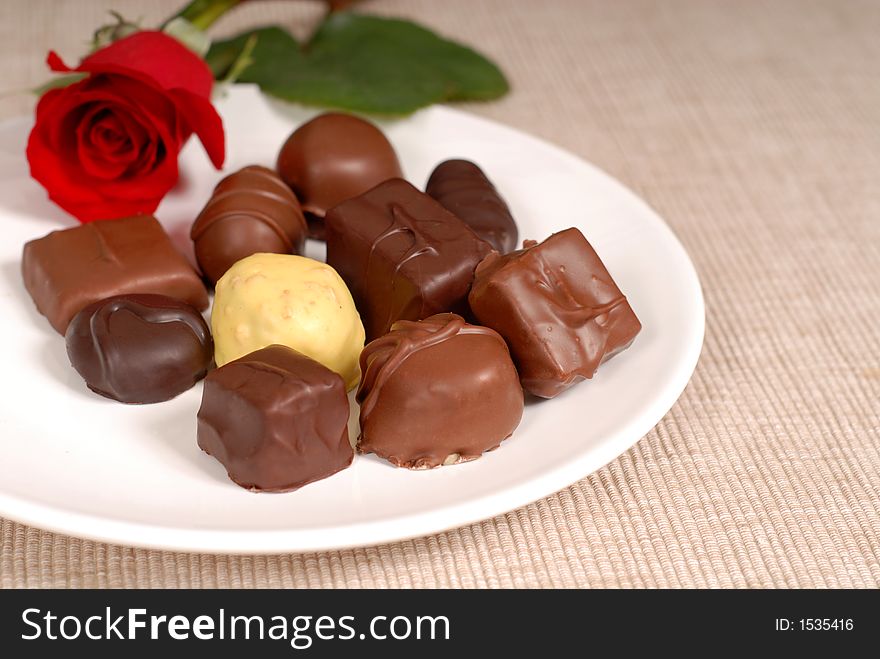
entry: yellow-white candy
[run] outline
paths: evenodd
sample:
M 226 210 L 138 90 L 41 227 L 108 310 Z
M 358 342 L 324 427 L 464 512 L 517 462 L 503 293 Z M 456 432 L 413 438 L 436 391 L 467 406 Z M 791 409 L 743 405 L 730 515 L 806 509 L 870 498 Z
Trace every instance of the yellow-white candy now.
M 360 378 L 359 355 L 364 346 L 365 332 L 351 295 L 342 279 L 330 265 L 308 258 L 292 255 L 256 253 L 235 263 L 216 283 L 211 322 L 215 347 L 215 360 L 218 367 L 256 350 L 272 344 L 286 345 L 316 360 L 342 376 L 349 388 L 355 386 Z

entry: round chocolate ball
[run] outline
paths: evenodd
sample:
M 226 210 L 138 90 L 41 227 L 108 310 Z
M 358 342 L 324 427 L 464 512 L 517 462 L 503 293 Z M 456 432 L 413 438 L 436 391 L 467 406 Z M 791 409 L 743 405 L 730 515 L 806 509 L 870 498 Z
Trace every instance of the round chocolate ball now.
M 191 234 L 198 263 L 205 277 L 214 283 L 236 262 L 255 253 L 301 254 L 303 250 L 307 227 L 298 199 L 286 184 L 270 169 L 258 166 L 248 166 L 224 178 L 216 187 L 211 198 L 193 224 Z
M 199 312 L 186 303 L 166 296 L 149 294 L 131 294 L 111 297 L 85 307 L 71 320 L 65 335 L 68 355 L 72 366 L 84 379 L 88 387 L 97 393 L 124 403 L 153 403 L 168 400 L 188 389 L 205 376 L 213 360 L 213 342 L 207 324 Z
M 357 196 L 386 180 L 403 176 L 396 153 L 384 134 L 374 124 L 353 115 L 333 112 L 320 115 L 302 125 L 293 132 L 282 147 L 278 157 L 277 168 L 281 177 L 299 197 L 305 211 L 318 219 L 323 218 L 327 210 L 347 199 Z M 321 226 L 310 222 L 310 228 L 320 234 Z

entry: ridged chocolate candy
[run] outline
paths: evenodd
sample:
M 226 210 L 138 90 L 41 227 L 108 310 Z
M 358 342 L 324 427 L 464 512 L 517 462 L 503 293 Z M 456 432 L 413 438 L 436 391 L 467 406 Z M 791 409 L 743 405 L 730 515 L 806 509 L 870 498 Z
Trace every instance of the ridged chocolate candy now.
M 600 364 L 629 346 L 642 327 L 640 322 L 597 254 L 578 229 L 572 228 L 553 235 L 541 243 L 526 241 L 524 249 L 503 256 L 493 253 L 478 265 L 469 298 L 471 309 L 481 323 L 496 330 L 508 343 L 525 389 L 540 397 L 551 398 L 583 379 L 592 377 Z
M 205 376 L 213 360 L 213 343 L 207 325 L 199 312 L 181 301 L 161 295 L 133 294 L 112 297 L 90 305 L 80 311 L 69 324 L 66 334 L 67 352 L 72 365 L 83 378 L 90 389 L 104 396 L 126 403 L 153 403 L 168 400 L 188 389 Z
M 343 380 L 340 376 L 308 357 L 286 346 L 273 345 L 256 351 L 211 372 L 205 382 L 202 403 L 198 413 L 198 445 L 224 465 L 231 480 L 244 488 L 256 491 L 290 491 L 335 473 L 351 464 L 353 452 L 348 436 L 349 403 Z
M 442 162 L 435 168 L 428 181 L 425 192 L 467 224 L 478 236 L 492 245 L 494 249 L 502 253 L 506 253 L 516 248 L 518 236 L 517 226 L 506 203 L 498 193 L 495 187 L 480 168 L 471 161 L 457 159 Z
M 467 313 L 467 297 L 476 266 L 491 250 L 491 246 L 477 237 L 469 227 L 430 197 L 403 180 L 392 179 L 331 209 L 326 218 L 327 238 L 327 263 L 336 269 L 348 285 L 364 323 L 367 339 L 371 340 L 385 334 L 396 320 L 417 320 L 442 312 Z
M 256 253 L 302 254 L 307 228 L 298 199 L 273 170 L 258 166 L 248 166 L 224 178 L 215 188 L 212 196 L 193 224 L 191 234 L 198 262 L 205 276 L 214 284 L 236 261 Z
M 277 169 L 282 179 L 294 190 L 308 215 L 311 235 L 322 240 L 324 233 L 322 220 L 329 209 L 345 200 L 361 194 L 383 181 L 403 176 L 396 153 L 384 134 L 372 123 L 353 115 L 335 112 L 330 112 L 318 116 L 298 127 L 290 136 L 282 147 L 277 160 Z
M 401 321 L 395 323 L 390 333 L 368 344 L 361 355 L 362 380 L 358 391 L 361 431 L 358 446 L 359 452 L 374 453 L 398 466 L 420 469 L 471 460 L 496 447 L 515 430 L 521 419 L 524 405 L 522 388 L 504 340 L 492 329 L 468 324 L 456 314 L 439 314 L 419 322 Z

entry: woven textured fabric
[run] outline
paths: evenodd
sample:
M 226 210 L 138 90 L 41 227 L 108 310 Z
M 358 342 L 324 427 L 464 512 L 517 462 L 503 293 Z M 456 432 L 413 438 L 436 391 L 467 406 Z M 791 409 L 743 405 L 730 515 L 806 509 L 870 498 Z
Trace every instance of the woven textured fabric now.
M 880 579 L 880 92 L 878 81 L 880 3 L 833 0 L 699 0 L 607 2 L 603 0 L 374 0 L 367 11 L 412 17 L 489 53 L 509 75 L 514 91 L 501 101 L 467 108 L 548 139 L 594 162 L 635 190 L 665 218 L 688 249 L 702 278 L 707 306 L 707 333 L 701 361 L 690 385 L 666 418 L 636 446 L 604 468 L 554 496 L 494 519 L 431 537 L 373 548 L 315 554 L 238 557 L 145 551 L 78 540 L 0 520 L 0 586 L 187 587 L 317 586 L 354 587 L 879 587 Z M 4 89 L 25 88 L 43 80 L 45 51 L 52 46 L 74 61 L 88 33 L 104 20 L 107 5 L 150 23 L 170 14 L 183 0 L 60 3 L 31 0 L 0 5 L 0 50 Z M 253 2 L 215 26 L 218 36 L 247 25 L 280 22 L 303 34 L 321 10 L 317 2 Z M 30 111 L 33 100 L 21 95 L 0 97 L 0 118 Z

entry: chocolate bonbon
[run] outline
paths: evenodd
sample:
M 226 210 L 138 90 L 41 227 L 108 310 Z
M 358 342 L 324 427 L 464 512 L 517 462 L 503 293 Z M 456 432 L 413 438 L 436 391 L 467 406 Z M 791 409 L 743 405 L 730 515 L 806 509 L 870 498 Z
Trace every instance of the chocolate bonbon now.
M 72 365 L 83 378 L 90 389 L 104 396 L 126 403 L 153 403 L 168 400 L 188 389 L 205 376 L 213 360 L 213 345 L 208 327 L 200 313 L 188 304 L 166 296 L 146 294 L 131 294 L 112 297 L 92 304 L 79 311 L 69 324 L 66 333 L 67 352 Z
M 397 319 L 415 320 L 446 311 L 466 313 L 468 293 L 476 266 L 491 250 L 490 245 L 477 237 L 464 223 L 431 198 L 401 179 L 391 179 L 360 196 L 346 201 L 332 209 L 325 218 L 327 234 L 327 262 L 337 270 L 348 285 L 363 318 L 368 340 L 384 335 Z
M 94 222 L 68 229 L 55 231 L 42 238 L 30 241 L 23 247 L 22 274 L 25 286 L 39 311 L 60 334 L 64 334 L 70 320 L 79 310 L 92 303 L 115 295 L 129 293 L 149 293 L 165 295 L 184 301 L 200 310 L 207 308 L 208 302 L 207 292 L 199 276 L 172 244 L 168 236 L 155 218 L 147 215 L 138 215 L 127 218 Z
M 296 196 L 274 171 L 259 166 L 248 166 L 226 177 L 218 183 L 210 199 L 193 224 L 191 232 L 197 260 L 205 276 L 214 284 L 237 260 L 258 252 L 267 253 L 298 254 L 302 252 L 307 232 L 306 222 Z
M 335 473 L 351 464 L 353 452 L 348 435 L 349 403 L 342 377 L 317 362 L 285 346 L 273 345 L 256 351 L 211 372 L 205 381 L 201 406 L 198 412 L 198 446 L 224 464 L 232 481 L 245 488 L 257 491 L 290 491 Z
M 498 193 L 495 187 L 480 168 L 471 161 L 455 159 L 442 162 L 433 170 L 426 187 L 426 193 L 467 224 L 478 236 L 492 245 L 494 249 L 502 253 L 510 252 L 516 248 L 518 235 L 517 226 L 506 203 Z
M 281 177 L 296 193 L 309 217 L 310 229 L 314 237 L 323 238 L 323 226 L 321 220 L 329 209 L 347 199 L 361 194 L 385 180 L 403 176 L 396 153 L 384 134 L 372 123 L 350 114 L 330 112 L 318 116 L 298 127 L 290 136 L 280 150 L 276 166 Z
M 390 333 L 368 344 L 360 357 L 363 375 L 357 398 L 360 403 L 361 433 L 358 444 L 358 451 L 374 453 L 398 466 L 420 469 L 471 460 L 496 447 L 515 430 L 521 419 L 523 411 L 523 392 L 504 340 L 494 330 L 469 324 L 456 314 L 439 314 L 419 322 L 401 321 L 395 323 Z
M 629 346 L 641 328 L 641 324 L 599 257 L 578 229 L 572 228 L 553 235 L 541 243 L 527 241 L 524 248 L 503 256 L 493 253 L 478 266 L 469 299 L 472 310 L 481 323 L 498 331 L 508 343 L 525 389 L 538 396 L 550 398 L 585 378 L 591 378 L 601 363 Z
M 216 284 L 211 320 L 215 344 L 215 359 L 219 366 L 272 343 L 286 345 L 318 361 L 342 376 L 350 389 L 357 383 L 359 376 L 358 358 L 364 342 L 364 329 L 351 295 L 339 275 L 328 265 L 305 257 L 273 254 L 254 254 L 234 264 Z

